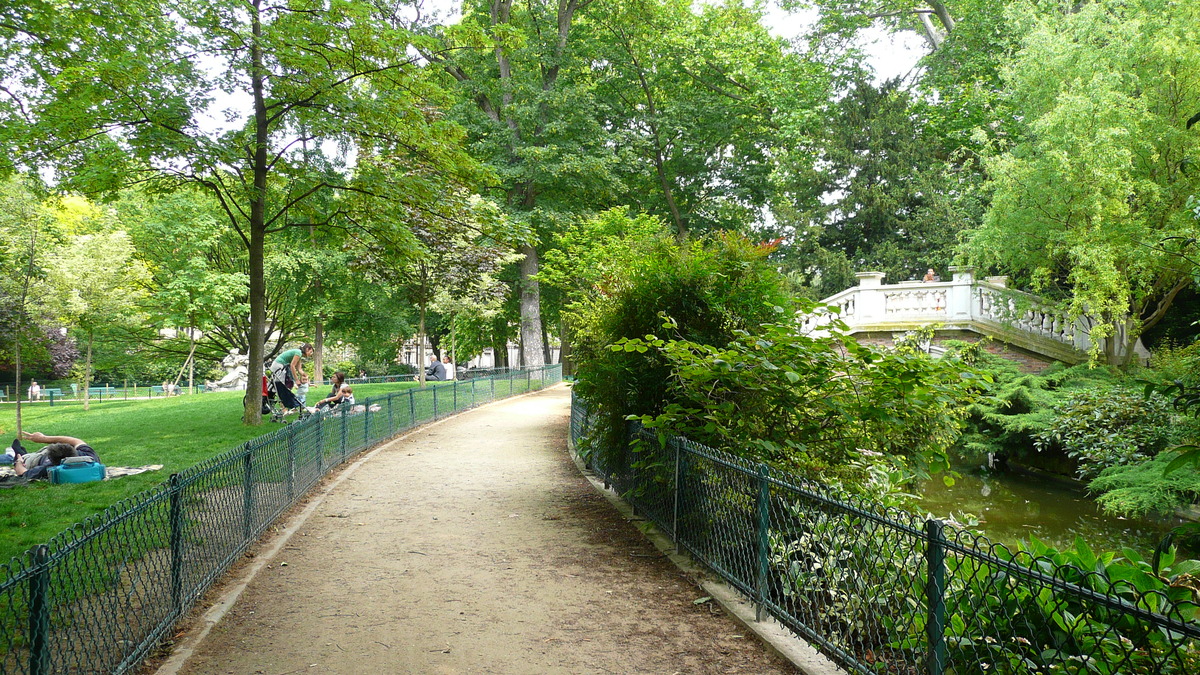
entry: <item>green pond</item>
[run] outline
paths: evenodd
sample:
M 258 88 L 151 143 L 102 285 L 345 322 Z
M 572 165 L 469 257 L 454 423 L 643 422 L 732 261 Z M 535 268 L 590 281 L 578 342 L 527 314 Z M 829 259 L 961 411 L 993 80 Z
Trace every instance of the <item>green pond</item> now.
M 1117 551 L 1129 546 L 1148 558 L 1160 540 L 1181 520 L 1162 518 L 1122 518 L 1105 514 L 1083 491 L 1067 483 L 1039 475 L 1016 471 L 988 472 L 975 468 L 958 467 L 960 477 L 948 488 L 939 477 L 923 483 L 917 491 L 923 497 L 920 508 L 940 518 L 951 518 L 967 522 L 960 514 L 971 514 L 979 520 L 977 528 L 993 541 L 1008 544 L 1034 537 L 1059 549 L 1073 546 L 1076 536 L 1082 536 L 1092 549 Z M 1188 551 L 1184 554 L 1196 557 L 1197 552 Z

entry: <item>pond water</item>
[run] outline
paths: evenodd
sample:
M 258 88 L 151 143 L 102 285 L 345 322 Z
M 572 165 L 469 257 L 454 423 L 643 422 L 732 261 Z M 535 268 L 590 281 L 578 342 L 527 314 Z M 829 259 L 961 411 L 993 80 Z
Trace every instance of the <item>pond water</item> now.
M 1027 540 L 1032 536 L 1058 549 L 1072 547 L 1076 536 L 1082 536 L 1093 550 L 1119 551 L 1123 547 L 1130 547 L 1149 559 L 1158 543 L 1181 520 L 1161 518 L 1127 519 L 1105 514 L 1084 492 L 1066 483 L 1039 475 L 1015 471 L 987 472 L 977 468 L 955 467 L 962 476 L 949 488 L 937 477 L 920 485 L 917 492 L 923 497 L 919 507 L 937 517 L 953 517 L 966 523 L 958 514 L 971 514 L 980 520 L 977 528 L 993 541 L 1010 545 L 1019 540 Z M 1188 556 L 1196 557 L 1196 551 L 1187 551 Z

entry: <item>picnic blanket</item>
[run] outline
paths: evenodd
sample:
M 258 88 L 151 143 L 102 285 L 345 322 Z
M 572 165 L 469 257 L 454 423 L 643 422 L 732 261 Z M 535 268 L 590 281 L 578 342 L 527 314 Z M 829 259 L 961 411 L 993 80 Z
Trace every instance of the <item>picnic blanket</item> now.
M 163 465 L 159 464 L 153 464 L 136 467 L 118 467 L 110 466 L 106 467 L 106 479 L 110 479 L 163 469 Z M 0 483 L 0 487 L 8 487 L 19 484 L 22 485 L 30 481 L 22 478 L 18 481 L 11 480 L 17 478 L 11 465 L 0 465 Z

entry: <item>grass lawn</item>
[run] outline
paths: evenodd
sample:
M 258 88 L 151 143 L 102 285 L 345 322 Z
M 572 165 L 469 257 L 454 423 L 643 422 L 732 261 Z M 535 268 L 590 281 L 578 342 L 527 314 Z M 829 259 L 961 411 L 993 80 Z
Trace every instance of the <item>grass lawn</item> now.
M 52 485 L 41 480 L 25 486 L 0 491 L 0 564 L 22 555 L 32 546 L 43 543 L 92 514 L 100 513 L 116 502 L 167 481 L 169 475 L 230 450 L 251 439 L 274 431 L 282 425 L 268 422 L 254 428 L 240 424 L 243 392 L 225 392 L 146 400 L 94 402 L 86 413 L 80 404 L 28 404 L 22 406 L 23 430 L 76 437 L 93 446 L 106 466 L 137 466 L 162 463 L 162 470 L 95 483 Z M 353 385 L 355 397 L 360 404 L 369 397 L 415 387 L 414 382 Z M 0 428 L 6 431 L 0 438 L 0 448 L 6 448 L 15 436 L 15 404 L 0 405 Z M 311 389 L 308 399 L 314 402 L 328 394 L 328 385 Z M 41 444 L 25 443 L 28 450 L 40 449 Z

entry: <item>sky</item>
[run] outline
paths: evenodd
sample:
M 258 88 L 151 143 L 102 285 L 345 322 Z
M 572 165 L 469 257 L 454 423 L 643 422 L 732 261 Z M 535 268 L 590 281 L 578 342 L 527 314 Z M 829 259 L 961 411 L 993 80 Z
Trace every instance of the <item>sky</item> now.
M 871 29 L 863 32 L 863 47 L 868 56 L 868 60 L 880 81 L 907 74 L 914 68 L 918 59 L 926 53 L 927 47 L 923 38 L 911 31 L 898 35 L 891 34 L 879 29 Z M 802 35 L 816 19 L 816 11 L 786 12 L 772 1 L 766 14 L 764 22 L 773 35 L 789 39 Z

